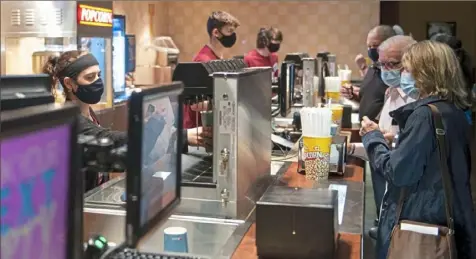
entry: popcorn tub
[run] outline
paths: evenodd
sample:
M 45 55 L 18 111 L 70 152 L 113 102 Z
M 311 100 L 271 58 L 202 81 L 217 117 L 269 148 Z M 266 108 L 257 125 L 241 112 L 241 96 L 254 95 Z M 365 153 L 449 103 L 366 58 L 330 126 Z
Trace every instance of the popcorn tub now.
M 329 174 L 330 154 L 330 149 L 332 141 L 332 136 L 322 137 L 307 137 L 303 136 L 303 150 L 302 154 L 303 166 L 305 169 L 305 175 L 306 179 L 316 181 L 328 178 Z

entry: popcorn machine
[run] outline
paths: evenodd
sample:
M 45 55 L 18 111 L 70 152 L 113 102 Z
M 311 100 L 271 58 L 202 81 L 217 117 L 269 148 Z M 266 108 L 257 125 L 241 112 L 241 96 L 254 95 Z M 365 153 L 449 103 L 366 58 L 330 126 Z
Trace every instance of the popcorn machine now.
M 112 89 L 112 46 L 111 42 L 112 34 L 112 1 L 87 2 L 65 1 L 1 1 L 1 75 L 24 75 L 41 73 L 43 65 L 51 55 L 59 55 L 64 51 L 81 49 L 88 50 L 98 59 L 102 73 L 102 78 L 105 83 L 106 90 L 98 107 L 111 107 L 113 98 Z M 58 91 L 62 91 L 62 87 L 58 87 Z

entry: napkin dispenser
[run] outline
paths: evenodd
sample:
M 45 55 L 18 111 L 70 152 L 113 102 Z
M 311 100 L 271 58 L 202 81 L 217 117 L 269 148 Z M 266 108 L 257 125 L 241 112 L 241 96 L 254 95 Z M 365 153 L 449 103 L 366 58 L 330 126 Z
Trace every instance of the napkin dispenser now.
M 325 188 L 309 189 L 305 189 L 280 186 L 271 186 L 256 204 L 256 242 L 258 257 L 263 258 L 286 259 L 292 258 L 297 259 L 334 258 L 337 246 L 338 228 L 338 196 L 337 191 Z
M 347 136 L 333 136 L 331 147 L 330 156 L 330 160 L 329 169 L 330 173 L 341 175 L 343 175 L 345 171 L 346 162 L 347 144 Z

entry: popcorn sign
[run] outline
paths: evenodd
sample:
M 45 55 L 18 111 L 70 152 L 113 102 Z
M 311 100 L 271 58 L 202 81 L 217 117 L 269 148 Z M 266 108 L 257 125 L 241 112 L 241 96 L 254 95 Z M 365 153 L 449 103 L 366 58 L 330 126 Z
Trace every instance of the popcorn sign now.
M 78 23 L 82 25 L 96 26 L 105 27 L 113 27 L 113 14 L 111 9 L 96 7 L 80 4 L 79 4 L 77 10 L 78 14 Z

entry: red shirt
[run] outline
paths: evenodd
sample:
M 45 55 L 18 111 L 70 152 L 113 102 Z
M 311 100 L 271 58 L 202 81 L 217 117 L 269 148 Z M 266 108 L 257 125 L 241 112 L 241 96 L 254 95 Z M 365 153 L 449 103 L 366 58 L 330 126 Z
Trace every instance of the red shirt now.
M 184 118 L 183 121 L 183 125 L 184 129 L 194 128 L 201 125 L 201 120 L 200 113 L 198 112 L 192 111 L 191 106 L 192 105 L 184 105 L 184 109 L 183 114 Z M 206 62 L 220 59 L 213 51 L 208 45 L 205 45 L 197 54 L 193 59 L 194 62 Z M 198 126 L 197 123 L 197 119 L 198 121 Z
M 220 59 L 211 48 L 207 45 L 205 45 L 196 55 L 193 59 L 194 62 L 206 62 Z
M 255 49 L 251 51 L 244 57 L 244 60 L 248 67 L 271 67 L 273 70 L 273 74 L 276 78 L 278 75 L 278 57 L 276 53 L 272 53 L 268 56 L 263 56 Z

